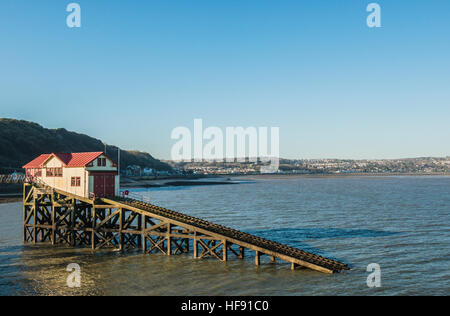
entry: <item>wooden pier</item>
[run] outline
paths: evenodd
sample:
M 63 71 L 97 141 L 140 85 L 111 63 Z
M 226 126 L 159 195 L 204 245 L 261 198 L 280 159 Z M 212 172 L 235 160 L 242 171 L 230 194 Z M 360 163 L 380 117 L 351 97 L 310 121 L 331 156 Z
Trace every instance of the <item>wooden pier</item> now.
M 260 257 L 267 254 L 273 262 L 277 259 L 290 263 L 292 269 L 303 267 L 326 273 L 334 273 L 349 269 L 346 264 L 295 248 L 193 217 L 133 199 L 120 197 L 88 199 L 46 186 L 38 184 L 25 183 L 23 195 L 23 242 L 49 242 L 54 245 L 63 244 L 74 246 L 87 246 L 95 250 L 105 248 L 110 248 L 123 251 L 131 249 L 138 249 L 147 254 L 158 252 L 168 256 L 193 252 L 194 259 L 212 257 L 222 261 L 227 261 L 230 254 L 243 260 L 246 250 L 255 253 L 255 264 L 260 266 Z

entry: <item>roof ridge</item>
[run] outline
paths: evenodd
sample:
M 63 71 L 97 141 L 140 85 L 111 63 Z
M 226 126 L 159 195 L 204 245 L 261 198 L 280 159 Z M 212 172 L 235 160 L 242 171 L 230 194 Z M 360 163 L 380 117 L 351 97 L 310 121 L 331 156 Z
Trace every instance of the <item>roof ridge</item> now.
M 95 159 L 101 155 L 105 155 L 109 159 L 114 162 L 111 158 L 106 155 L 103 151 L 98 151 L 94 152 L 86 152 L 64 153 L 57 153 L 53 152 L 49 154 L 42 154 L 30 162 L 23 166 L 23 168 L 40 168 L 48 160 L 53 156 L 62 162 L 65 167 L 84 167 Z

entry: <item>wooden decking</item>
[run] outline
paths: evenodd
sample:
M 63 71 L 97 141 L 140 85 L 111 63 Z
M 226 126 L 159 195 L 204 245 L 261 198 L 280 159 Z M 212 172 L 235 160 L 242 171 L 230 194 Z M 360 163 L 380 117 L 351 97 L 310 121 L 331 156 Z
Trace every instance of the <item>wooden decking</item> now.
M 222 261 L 229 261 L 229 255 L 244 259 L 246 250 L 255 253 L 255 264 L 260 266 L 260 255 L 268 255 L 273 262 L 277 259 L 290 263 L 292 269 L 303 267 L 326 273 L 340 272 L 349 269 L 346 264 L 276 242 L 197 218 L 137 200 L 117 197 L 92 200 L 76 196 L 63 191 L 29 184 L 24 184 L 24 242 L 50 242 L 54 244 L 64 243 L 72 246 L 83 245 L 90 246 L 94 249 L 113 248 L 118 250 L 139 249 L 145 253 L 158 252 L 167 255 L 190 253 L 192 249 L 194 259 L 212 257 Z

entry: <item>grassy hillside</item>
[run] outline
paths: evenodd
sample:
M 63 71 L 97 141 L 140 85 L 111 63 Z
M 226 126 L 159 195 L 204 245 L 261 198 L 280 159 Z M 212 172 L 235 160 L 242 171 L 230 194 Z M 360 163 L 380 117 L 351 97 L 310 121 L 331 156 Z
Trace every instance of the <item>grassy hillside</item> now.
M 104 145 L 101 140 L 96 139 L 89 136 L 68 131 L 64 129 L 47 129 L 35 123 L 26 121 L 0 118 L 0 168 L 19 168 L 39 155 L 43 153 L 62 152 L 79 152 L 104 151 Z M 129 165 L 154 168 L 158 170 L 171 170 L 170 166 L 152 157 L 150 154 L 136 151 L 127 151 L 121 150 L 121 169 L 125 168 Z M 118 148 L 114 146 L 107 146 L 107 154 L 116 161 Z

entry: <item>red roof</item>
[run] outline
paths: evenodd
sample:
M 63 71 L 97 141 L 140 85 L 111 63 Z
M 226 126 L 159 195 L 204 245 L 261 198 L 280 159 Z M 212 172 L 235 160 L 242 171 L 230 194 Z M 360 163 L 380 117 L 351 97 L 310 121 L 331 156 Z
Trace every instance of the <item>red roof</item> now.
M 41 155 L 30 162 L 22 167 L 23 168 L 40 168 L 43 163 L 52 155 L 50 154 L 44 154 L 42 155 Z
M 87 152 L 85 153 L 60 153 L 44 154 L 40 156 L 24 166 L 22 168 L 41 168 L 46 161 L 51 157 L 55 157 L 59 159 L 66 167 L 84 167 L 91 162 L 100 156 L 105 154 L 102 152 Z

